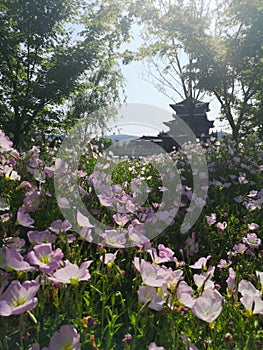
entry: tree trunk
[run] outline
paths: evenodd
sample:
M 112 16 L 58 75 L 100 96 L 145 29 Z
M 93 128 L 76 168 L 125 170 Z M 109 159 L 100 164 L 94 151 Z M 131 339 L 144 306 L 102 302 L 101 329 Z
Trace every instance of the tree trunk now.
M 22 126 L 22 122 L 20 117 L 18 113 L 15 113 L 14 128 L 13 135 L 13 143 L 15 148 L 19 150 L 21 146 L 21 142 Z
M 231 125 L 232 131 L 232 136 L 233 142 L 234 140 L 237 144 L 239 137 L 239 129 L 237 125 Z

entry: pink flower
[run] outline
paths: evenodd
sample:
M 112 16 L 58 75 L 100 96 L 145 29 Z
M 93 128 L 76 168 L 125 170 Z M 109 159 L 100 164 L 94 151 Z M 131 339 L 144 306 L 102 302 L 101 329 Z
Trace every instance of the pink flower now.
M 58 176 L 60 176 L 64 174 L 67 170 L 67 168 L 66 170 L 67 165 L 62 159 L 58 158 L 55 159 L 55 163 L 52 167 L 46 168 L 45 167 L 45 172 L 47 173 L 49 177 L 51 177 L 55 174 L 54 173 Z
M 164 274 L 164 270 L 160 269 L 160 267 L 154 264 L 152 264 L 144 260 L 141 261 L 140 270 L 141 276 L 143 281 L 146 285 L 154 287 L 158 287 L 162 286 L 166 284 L 166 282 Z
M 257 196 L 258 191 L 256 190 L 251 190 L 247 196 L 248 197 L 252 198 Z
M 222 310 L 222 301 L 223 299 L 221 295 L 218 291 L 211 288 L 210 288 L 206 290 L 205 290 L 202 295 L 198 298 L 196 300 L 192 308 L 192 311 L 197 317 L 206 322 L 211 323 L 219 316 Z
M 49 228 L 50 230 L 56 234 L 63 233 L 64 233 L 71 229 L 72 227 L 72 226 L 67 220 L 61 221 L 63 220 L 57 220 L 53 222 Z
M 236 285 L 236 274 L 233 268 L 230 267 L 229 270 L 229 276 L 226 281 L 227 283 L 227 292 L 228 296 L 232 296 L 234 294 Z
M 261 243 L 261 239 L 257 237 L 258 236 L 254 233 L 250 233 L 252 234 L 247 234 L 247 237 L 244 237 L 242 241 L 244 241 L 242 242 L 246 244 L 251 248 L 258 248 Z
M 51 273 L 59 267 L 59 263 L 62 258 L 63 258 L 63 254 L 60 248 L 58 248 L 54 251 L 52 251 L 52 248 L 51 243 L 46 243 L 48 244 L 36 245 L 33 249 L 33 251 L 32 251 L 27 254 L 27 258 L 32 265 L 36 265 L 39 266 L 40 271 L 44 273 Z
M 80 236 L 85 240 L 88 242 L 92 242 L 93 240 L 93 238 L 92 233 L 90 228 L 86 227 L 82 227 L 81 231 L 80 232 Z
M 244 184 L 248 183 L 248 180 L 246 178 L 246 174 L 240 174 L 240 177 L 239 175 L 238 180 L 240 184 Z
M 188 256 L 192 256 L 193 254 L 198 252 L 199 248 L 199 247 L 198 243 L 195 242 L 196 236 L 194 232 L 192 232 L 192 236 L 186 239 L 185 245 L 184 249 L 187 253 Z
M 127 203 L 130 199 L 131 201 L 131 196 L 123 192 L 123 193 L 116 196 L 117 202 L 117 210 L 118 212 L 122 212 L 123 210 L 123 204 L 125 207 Z
M 249 230 L 254 231 L 258 230 L 260 227 L 259 225 L 255 223 L 250 223 L 252 224 L 248 224 L 248 226 Z
M 54 176 L 54 172 L 55 168 L 54 166 L 52 167 L 44 167 L 44 168 L 45 175 L 46 173 L 49 178 L 50 178 Z
M 65 197 L 63 197 L 57 196 L 57 201 L 60 208 L 65 208 L 70 209 L 70 204 L 69 200 Z
M 7 237 L 3 239 L 3 244 L 9 248 L 15 248 L 18 252 L 22 251 L 24 246 L 25 246 L 25 240 L 20 238 L 21 237 Z
M 131 216 L 125 213 L 117 213 L 113 215 L 113 220 L 114 218 L 115 223 L 121 227 L 124 227 L 126 224 L 131 218 Z
M 1 129 L 0 131 L 0 149 L 1 153 L 3 152 L 7 152 L 11 150 L 12 150 L 12 146 L 13 144 L 11 140 L 10 140 L 8 136 L 7 137 Z
M 40 161 L 39 155 L 40 151 L 38 147 L 34 146 L 28 151 L 27 156 L 27 170 L 30 174 L 34 175 L 35 179 L 40 175 L 40 167 L 44 167 L 44 163 L 41 159 Z
M 136 207 L 134 203 L 130 200 L 127 200 L 126 204 L 126 208 L 125 206 L 127 212 L 130 213 L 136 213 Z
M 11 180 L 13 181 L 20 180 L 21 177 L 18 174 L 15 170 L 14 171 L 12 166 L 5 165 L 7 166 L 4 166 L 3 172 L 4 176 L 7 181 Z
M 207 267 L 206 266 L 207 261 L 212 257 L 210 255 L 208 256 L 205 258 L 206 257 L 201 257 L 194 265 L 190 265 L 189 267 L 195 269 L 201 269 L 206 270 Z
M 3 316 L 15 315 L 23 313 L 27 310 L 31 310 L 36 306 L 38 301 L 35 296 L 39 288 L 39 284 L 34 280 L 30 281 L 26 281 L 21 285 L 19 281 L 16 280 L 11 282 L 11 283 L 4 293 L 0 297 L 0 315 Z
M 132 338 L 131 334 L 128 333 L 127 332 L 122 340 L 122 343 L 126 349 L 129 349 L 132 342 Z
M 80 340 L 80 336 L 74 326 L 70 325 L 66 325 L 62 326 L 59 332 L 57 332 L 51 337 L 49 345 L 47 349 L 45 350 L 67 350 L 65 349 L 79 350 L 81 349 Z
M 164 260 L 165 258 L 166 262 L 171 261 L 173 261 L 174 252 L 169 248 L 165 247 L 163 244 L 159 244 L 158 247 L 159 254 L 159 258 L 163 260 Z
M 17 216 L 17 222 L 15 222 L 19 225 L 30 228 L 34 228 L 33 223 L 34 225 L 34 220 L 31 218 L 29 214 L 25 213 L 25 208 L 21 207 L 18 209 Z
M 140 264 L 142 260 L 143 262 L 143 258 L 141 261 L 138 257 L 135 257 L 133 261 L 133 263 L 135 270 L 137 273 L 140 272 Z
M 256 271 L 256 276 L 259 278 L 262 289 L 262 293 L 263 291 L 263 272 Z
M 152 260 L 155 264 L 158 264 L 171 261 L 174 261 L 174 253 L 170 248 L 166 248 L 163 244 L 159 244 L 158 247 L 158 255 L 156 249 L 152 248 L 148 249 L 149 254 L 150 253 Z
M 0 222 L 5 223 L 3 222 L 7 222 L 10 218 L 11 217 L 9 213 L 5 213 L 5 214 L 0 215 Z
M 244 244 L 241 243 L 234 245 L 233 250 L 235 254 L 244 254 L 247 249 L 247 246 Z
M 133 244 L 131 245 L 135 245 L 141 249 L 143 248 L 141 247 L 145 247 L 146 249 L 150 247 L 150 240 L 140 232 L 144 230 L 141 230 L 140 225 L 134 226 L 131 223 L 128 227 L 128 229 L 129 241 Z M 157 263 L 157 261 L 154 262 Z
M 47 230 L 43 231 L 28 231 L 27 234 L 28 238 L 31 243 L 35 245 L 36 244 L 50 243 L 54 243 L 56 239 L 56 235 L 52 234 Z
M 198 288 L 198 291 L 206 290 L 206 289 L 210 288 L 214 289 L 214 282 L 207 276 L 203 274 L 199 275 L 198 274 L 194 274 L 193 278 L 195 283 Z
M 245 294 L 242 298 L 241 296 L 240 301 L 243 305 L 247 311 L 250 316 L 251 316 L 254 314 L 258 314 L 263 315 L 263 302 L 260 298 L 259 296 L 254 295 L 254 296 Z
M 77 222 L 79 226 L 88 228 L 92 228 L 95 226 L 93 225 L 92 225 L 87 217 L 82 214 L 82 213 L 78 211 L 77 214 Z
M 103 258 L 103 256 L 100 256 L 100 260 L 104 262 L 107 265 L 112 265 L 116 258 L 118 252 L 117 250 L 114 254 L 112 253 L 106 253 Z
M 24 204 L 25 210 L 28 212 L 35 212 L 38 208 L 40 204 L 40 193 L 34 189 L 26 193 L 23 204 Z
M 148 302 L 149 302 L 148 307 L 156 311 L 161 311 L 163 308 L 164 300 L 159 296 L 158 295 L 154 287 L 148 286 L 139 286 L 138 295 L 139 301 L 144 304 Z
M 178 283 L 182 280 L 183 276 L 183 271 L 181 270 L 175 270 L 175 271 L 170 268 L 165 267 L 167 266 L 162 266 L 160 269 L 159 274 L 163 275 L 168 287 L 170 290 L 174 290 L 177 287 Z
M 25 188 L 29 189 L 32 188 L 32 184 L 30 182 L 26 181 L 22 181 L 16 188 L 18 190 L 22 189 L 20 188 Z
M 224 259 L 220 259 L 220 261 L 218 265 L 216 266 L 220 268 L 225 268 L 229 267 L 232 263 L 231 261 L 227 261 Z
M 205 217 L 208 224 L 209 225 L 211 226 L 212 225 L 216 222 L 216 214 L 214 213 L 212 213 L 211 216 L 206 215 Z
M 99 194 L 98 197 L 101 205 L 107 207 L 112 207 L 114 200 L 113 194 L 111 188 L 108 186 L 103 185 L 102 187 L 104 191 L 103 194 Z
M 261 292 L 256 289 L 252 283 L 246 280 L 241 280 L 238 286 L 238 292 L 240 292 L 242 296 L 248 295 L 254 297 L 252 296 L 256 296 L 260 297 L 261 296 Z
M 123 193 L 123 189 L 124 190 L 122 186 L 118 184 L 113 184 L 112 187 L 112 189 L 115 195 L 117 195 Z
M 245 207 L 250 211 L 250 212 L 255 210 L 257 209 L 261 209 L 261 200 L 249 200 L 248 202 L 244 202 Z
M 118 232 L 115 230 L 106 230 L 101 236 L 104 240 L 104 244 L 115 248 L 124 248 L 125 246 L 126 240 L 124 234 L 122 234 Z
M 23 271 L 26 272 L 33 271 L 34 269 L 34 267 L 30 266 L 26 261 L 25 262 L 23 257 L 20 253 L 19 254 L 15 248 L 6 248 L 6 269 L 9 270 Z
M 90 279 L 90 277 L 91 277 L 89 273 L 88 268 L 92 262 L 93 261 L 87 261 L 83 263 L 79 268 L 78 265 L 70 263 L 68 260 L 65 267 L 58 270 L 54 273 L 52 277 L 48 278 L 53 281 L 58 283 L 71 284 L 78 284 L 78 282 L 82 281 L 86 281 Z
M 220 231 L 224 231 L 227 226 L 227 222 L 224 221 L 223 223 L 219 222 L 216 224 L 217 229 Z
M 194 304 L 195 300 L 192 296 L 193 291 L 191 287 L 184 281 L 183 281 L 181 282 L 180 282 L 177 288 L 177 297 L 180 303 L 181 303 L 187 307 L 192 308 L 192 307 Z
M 67 234 L 67 240 L 68 244 L 70 244 L 76 240 L 76 238 L 74 234 Z

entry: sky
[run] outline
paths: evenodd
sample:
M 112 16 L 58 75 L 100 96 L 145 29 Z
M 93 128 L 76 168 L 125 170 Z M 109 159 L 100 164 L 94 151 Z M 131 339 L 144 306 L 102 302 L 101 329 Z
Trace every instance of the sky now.
M 156 135 L 161 131 L 169 131 L 163 122 L 172 120 L 173 109 L 168 105 L 182 100 L 178 97 L 173 101 L 159 91 L 148 81 L 145 80 L 146 70 L 146 65 L 142 62 L 135 62 L 135 61 L 126 66 L 122 65 L 121 68 L 124 78 L 125 84 L 126 105 L 123 105 L 116 120 L 108 122 L 108 127 L 112 129 L 112 133 L 125 133 L 138 136 L 147 135 Z M 209 130 L 212 132 L 224 130 L 225 131 L 229 130 L 225 123 L 220 122 L 218 118 L 220 111 L 219 103 L 211 96 L 204 100 L 210 104 L 210 112 L 207 113 L 208 119 L 214 121 L 214 128 Z M 128 49 L 134 52 L 143 42 L 140 32 L 139 26 L 133 26 L 132 33 L 134 39 L 130 43 L 122 45 L 121 51 Z M 211 0 L 212 5 L 215 0 Z
M 121 66 L 122 71 L 125 81 L 125 92 L 127 105 L 123 105 L 116 122 L 110 122 L 109 126 L 113 128 L 113 133 L 125 133 L 138 136 L 147 135 L 156 135 L 161 131 L 168 131 L 168 128 L 161 122 L 172 120 L 173 109 L 168 105 L 174 103 L 174 102 L 155 88 L 150 82 L 145 80 L 146 66 L 143 62 L 133 62 L 126 66 Z M 218 119 L 220 108 L 219 103 L 212 96 L 207 98 L 204 102 L 209 102 L 210 111 L 207 114 L 209 120 L 213 120 L 215 128 L 209 131 L 215 131 L 226 130 L 225 124 L 221 123 Z M 125 44 L 126 48 L 133 50 L 140 44 L 141 40 L 139 32 L 135 32 L 134 39 L 130 44 Z M 176 103 L 181 101 L 180 97 L 177 98 Z
M 172 120 L 173 109 L 168 105 L 183 100 L 179 97 L 175 96 L 175 101 L 173 101 L 163 94 L 148 81 L 145 80 L 146 70 L 147 65 L 142 62 L 131 62 L 129 65 L 121 67 L 126 84 L 125 93 L 127 101 L 127 105 L 122 107 L 119 119 L 119 127 L 121 123 L 121 133 L 134 131 L 134 134 L 139 136 L 147 134 L 157 135 L 159 131 L 168 131 L 168 128 L 164 126 L 162 122 Z M 209 102 L 210 111 L 207 114 L 208 119 L 214 121 L 214 128 L 209 131 L 214 132 L 223 130 L 229 132 L 230 128 L 226 122 L 220 122 L 219 118 L 220 110 L 220 105 L 216 98 L 212 96 L 209 96 L 202 101 Z M 132 28 L 133 39 L 129 44 L 125 43 L 122 49 L 136 50 L 143 42 L 141 35 L 140 29 L 137 25 Z M 211 8 L 215 8 L 216 4 L 215 0 L 211 0 L 210 3 Z M 150 126 L 147 133 L 142 125 L 143 124 Z M 154 129 L 158 128 L 158 132 Z M 136 122 L 139 125 L 136 127 Z

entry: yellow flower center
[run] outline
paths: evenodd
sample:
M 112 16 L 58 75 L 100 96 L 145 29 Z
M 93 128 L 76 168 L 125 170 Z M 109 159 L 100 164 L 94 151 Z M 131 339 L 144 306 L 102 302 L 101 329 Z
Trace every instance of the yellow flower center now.
M 214 321 L 210 323 L 209 322 L 209 327 L 210 329 L 214 329 L 215 327 L 215 322 Z
M 50 256 L 46 256 L 44 255 L 40 257 L 40 261 L 44 264 L 48 264 L 50 261 Z
M 62 349 L 63 350 L 73 350 L 73 345 L 68 343 L 64 345 Z
M 77 283 L 78 285 L 79 278 L 78 277 L 76 278 L 70 278 L 70 284 L 76 285 Z
M 21 305 L 25 304 L 26 300 L 25 298 L 20 298 L 16 299 L 13 299 L 12 302 L 12 306 L 15 307 L 21 306 Z
M 249 317 L 253 316 L 253 312 L 249 310 L 246 310 L 246 315 Z
M 13 270 L 13 268 L 11 266 L 7 266 L 6 268 L 6 272 L 12 272 Z

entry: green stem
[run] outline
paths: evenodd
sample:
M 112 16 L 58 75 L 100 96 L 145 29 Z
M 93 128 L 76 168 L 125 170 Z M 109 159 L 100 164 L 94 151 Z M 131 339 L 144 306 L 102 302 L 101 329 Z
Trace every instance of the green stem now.
M 101 344 L 103 339 L 104 333 L 104 326 L 105 310 L 105 278 L 103 275 L 102 280 L 102 292 L 101 296 L 102 300 L 101 319 Z
M 23 350 L 24 350 L 24 344 L 23 340 L 25 333 L 25 315 L 23 314 L 22 313 L 19 317 L 19 326 L 20 342 L 20 346 L 21 344 L 20 349 Z
M 8 322 L 6 321 L 4 317 L 0 317 L 0 349 L 7 350 L 9 349 L 7 339 L 7 331 L 8 327 L 7 326 Z
M 147 300 L 140 309 L 137 315 L 137 316 L 134 327 L 134 337 L 133 342 L 131 348 L 133 350 L 137 350 L 136 347 L 136 342 L 137 338 L 138 328 L 139 323 L 141 314 L 146 310 L 147 311 L 148 306 L 151 302 L 151 299 Z
M 169 312 L 169 315 L 168 315 L 170 319 L 170 329 L 172 340 L 172 350 L 175 350 L 176 348 L 176 328 L 175 326 L 172 312 Z

